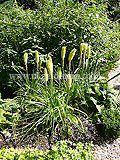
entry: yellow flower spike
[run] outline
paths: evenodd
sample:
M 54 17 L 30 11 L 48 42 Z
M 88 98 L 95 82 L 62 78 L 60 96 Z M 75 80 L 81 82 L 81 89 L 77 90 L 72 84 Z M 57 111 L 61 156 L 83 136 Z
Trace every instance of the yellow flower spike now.
M 44 68 L 44 73 L 45 83 L 47 84 L 48 79 L 48 75 L 47 70 L 48 69 Z
M 24 60 L 25 66 L 27 64 L 28 58 L 28 53 L 24 53 Z
M 57 67 L 57 73 L 59 82 L 62 76 L 61 67 Z
M 76 52 L 76 51 L 75 47 L 70 53 L 68 59 L 69 62 L 72 61 L 73 58 Z
M 53 73 L 53 67 L 52 58 L 50 56 L 46 63 L 46 66 L 50 75 L 51 74 Z
M 81 43 L 80 46 L 80 52 L 86 52 L 87 48 L 87 43 Z
M 84 52 L 85 44 L 86 43 L 81 43 L 80 46 L 80 66 L 82 63 L 82 53 Z
M 80 46 L 80 52 L 82 52 L 84 47 L 84 44 L 86 43 L 81 43 Z
M 23 56 L 26 69 L 26 73 L 27 71 L 27 65 L 28 57 L 28 53 L 24 53 L 24 56 Z
M 84 43 L 84 52 L 86 52 L 88 44 L 86 43 Z
M 71 68 L 71 62 L 75 54 L 76 50 L 75 47 L 70 53 L 68 58 L 69 64 L 69 71 Z
M 49 59 L 52 64 L 52 59 L 50 55 L 49 58 Z
M 64 60 L 66 52 L 66 46 L 63 46 L 61 52 L 62 64 L 63 68 L 64 66 Z
M 83 45 L 83 68 L 85 68 L 85 60 L 87 47 L 88 46 L 85 42 Z
M 87 50 L 87 54 L 88 60 L 91 52 L 91 50 L 90 46 L 88 46 Z
M 51 85 L 53 82 L 53 67 L 52 58 L 50 56 L 46 63 L 46 66 L 51 77 Z
M 61 57 L 63 60 L 65 58 L 66 50 L 66 46 L 64 46 L 63 48 L 62 46 Z
M 37 69 L 38 69 L 39 57 L 39 55 L 37 50 L 35 50 L 35 61 L 37 65 Z
M 72 79 L 70 74 L 68 74 L 67 77 L 67 87 L 70 88 L 72 83 Z

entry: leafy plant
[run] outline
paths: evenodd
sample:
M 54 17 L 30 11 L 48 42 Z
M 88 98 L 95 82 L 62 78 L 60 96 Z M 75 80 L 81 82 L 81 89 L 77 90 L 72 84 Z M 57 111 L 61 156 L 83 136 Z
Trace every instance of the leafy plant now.
M 16 130 L 16 124 L 18 121 L 20 116 L 19 111 L 20 113 L 19 108 L 19 104 L 17 103 L 18 102 L 12 99 L 3 99 L 5 100 L 0 99 L 0 135 L 2 135 L 2 136 L 4 140 L 4 141 L 9 148 L 10 142 L 12 142 L 12 145 L 15 146 L 16 136 L 15 134 Z M 11 131 L 12 129 L 12 133 Z
M 33 130 L 37 132 L 42 129 L 46 131 L 49 135 L 48 140 L 50 145 L 52 138 L 56 131 L 59 138 L 63 136 L 64 138 L 68 138 L 72 133 L 70 126 L 74 125 L 73 126 L 78 128 L 78 130 L 83 129 L 84 132 L 83 119 L 85 116 L 87 121 L 87 115 L 93 122 L 97 123 L 100 118 L 97 114 L 101 114 L 101 110 L 104 108 L 110 108 L 117 105 L 115 101 L 114 95 L 107 85 L 107 80 L 101 77 L 101 73 L 98 69 L 99 56 L 96 60 L 91 54 L 90 46 L 85 43 L 81 43 L 80 48 L 80 62 L 78 66 L 73 73 L 73 67 L 72 62 L 75 55 L 76 49 L 73 49 L 70 53 L 68 57 L 68 73 L 64 68 L 64 59 L 66 55 L 66 51 L 62 49 L 61 55 L 62 63 L 62 70 L 57 70 L 64 76 L 59 75 L 59 79 L 54 79 L 54 71 L 52 59 L 50 56 L 46 60 L 46 68 L 44 68 L 44 76 L 41 71 L 41 79 L 33 80 L 35 79 L 26 79 L 23 84 L 23 80 L 18 83 L 20 87 L 18 94 L 17 100 L 21 105 L 21 114 L 23 114 L 20 121 L 20 124 L 23 124 L 22 131 L 22 141 L 25 136 Z M 36 68 L 38 69 L 39 63 L 39 55 L 38 55 L 37 64 Z M 28 62 L 28 55 L 27 57 L 27 61 L 24 60 L 26 66 Z M 68 79 L 65 79 L 64 75 L 65 73 Z M 36 74 L 40 73 L 37 70 Z M 36 54 L 35 56 L 35 62 L 36 60 Z M 36 51 L 37 54 L 39 53 Z
M 112 106 L 111 108 L 107 108 L 106 110 L 106 108 L 102 110 L 101 115 L 101 119 L 102 123 L 104 126 L 105 131 L 106 135 L 116 135 L 116 136 L 120 135 L 119 131 L 120 133 L 120 109 L 116 107 L 113 108 Z
M 9 129 L 12 128 L 12 127 L 19 118 L 19 109 L 18 111 L 19 106 L 17 102 L 15 100 L 11 99 L 5 99 L 7 100 L 2 100 L 2 102 L 0 102 L 0 128 L 3 132 L 5 129 Z
M 49 58 L 46 62 L 47 70 L 46 67 L 44 71 L 45 75 L 39 80 L 32 80 L 31 83 L 28 79 L 24 85 L 23 86 L 23 82 L 19 84 L 21 87 L 19 91 L 18 90 L 18 95 L 17 100 L 21 103 L 22 109 L 22 110 L 24 117 L 22 116 L 20 121 L 20 125 L 21 123 L 26 121 L 26 124 L 22 127 L 23 133 L 21 134 L 24 134 L 22 138 L 23 141 L 24 136 L 32 130 L 34 129 L 34 131 L 38 131 L 42 128 L 44 130 L 48 132 L 49 136 L 48 138 L 49 144 L 51 143 L 51 139 L 57 130 L 58 136 L 58 138 L 63 137 L 61 136 L 68 138 L 69 134 L 71 134 L 70 126 L 72 125 L 78 128 L 78 130 L 84 130 L 81 119 L 81 115 L 87 117 L 85 113 L 78 109 L 74 108 L 68 103 L 69 96 L 69 91 L 71 87 L 71 81 L 70 83 L 68 78 L 66 83 L 64 79 L 63 82 L 57 81 L 59 82 L 53 83 L 53 67 L 52 60 L 49 56 Z M 48 81 L 47 69 L 48 69 L 50 76 L 51 82 Z
M 93 159 L 93 156 L 91 152 L 91 144 L 84 144 L 80 142 L 78 143 L 74 143 L 70 141 L 61 141 L 59 142 L 58 142 L 54 145 L 53 145 L 51 150 L 46 150 L 48 151 L 44 152 L 41 150 L 30 148 L 32 149 L 12 149 L 14 148 L 6 149 L 4 148 L 0 150 L 0 159 L 2 160 L 6 159 L 7 160 L 12 159 L 10 160 L 17 159 L 27 159 L 25 160 L 31 159 L 44 160 L 48 159 L 50 160 L 54 159 L 59 160 L 59 159 L 64 160 L 64 159 L 75 160 L 86 160 Z
M 11 9 L 13 6 L 13 0 L 2 0 L 0 3 L 0 8 L 4 8 Z

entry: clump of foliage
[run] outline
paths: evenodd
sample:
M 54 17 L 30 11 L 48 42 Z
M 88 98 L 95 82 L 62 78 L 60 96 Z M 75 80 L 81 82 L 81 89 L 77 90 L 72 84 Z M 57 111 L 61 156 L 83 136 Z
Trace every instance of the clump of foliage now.
M 0 3 L 0 10 L 1 8 L 5 8 L 9 9 L 13 7 L 13 2 L 14 4 L 13 0 L 1 0 Z
M 5 100 L 0 100 L 0 130 L 3 131 L 6 129 L 8 129 L 12 128 L 13 124 L 15 124 L 15 123 L 19 118 L 19 111 L 18 107 L 19 109 L 19 104 L 17 103 L 18 102 L 12 99 L 7 99 Z
M 68 74 L 64 69 L 64 63 L 62 63 L 62 70 L 60 66 L 57 69 L 57 75 L 58 79 L 55 79 L 53 69 L 53 65 L 52 58 L 49 56 L 46 60 L 46 66 L 47 67 L 43 68 L 44 74 L 40 73 L 40 68 L 38 68 L 39 64 L 39 55 L 37 51 L 35 51 L 35 60 L 37 69 L 36 74 L 36 75 L 40 76 L 41 75 L 37 80 L 33 79 L 31 80 L 27 79 L 25 83 L 23 85 L 23 81 L 19 81 L 20 88 L 18 92 L 17 100 L 18 100 L 22 107 L 22 111 L 23 115 L 21 118 L 20 122 L 22 123 L 22 122 L 26 121 L 25 126 L 24 124 L 22 128 L 24 136 L 23 135 L 22 140 L 26 134 L 30 132 L 31 130 L 38 131 L 42 128 L 44 130 L 49 134 L 48 140 L 50 145 L 50 143 L 52 138 L 55 132 L 59 133 L 58 134 L 58 138 L 65 137 L 63 138 L 68 138 L 68 136 L 73 133 L 72 132 L 70 128 L 73 124 L 73 126 L 78 128 L 78 130 L 84 130 L 82 122 L 81 117 L 85 117 L 87 121 L 87 116 L 84 112 L 79 109 L 74 107 L 69 103 L 70 93 L 72 89 L 72 80 L 70 72 L 71 68 L 70 65 L 77 49 L 73 49 L 70 53 L 68 58 L 69 64 L 69 69 Z M 63 62 L 64 62 L 66 51 L 64 46 L 61 52 L 61 53 L 61 56 Z M 27 62 L 28 56 L 25 52 L 24 60 L 25 66 L 27 66 L 28 60 Z M 65 73 L 66 77 L 61 78 L 61 76 L 64 72 Z M 28 67 L 26 67 L 26 72 L 27 70 Z M 49 77 L 48 75 L 49 72 Z
M 91 152 L 92 151 L 91 148 L 90 144 L 84 144 L 80 142 L 79 143 L 75 143 L 68 141 L 61 141 L 59 142 L 58 142 L 54 145 L 53 145 L 51 150 L 47 150 L 46 152 L 41 151 L 43 150 L 33 149 L 14 149 L 12 148 L 8 149 L 2 148 L 4 149 L 0 149 L 0 159 L 2 160 L 7 159 L 5 160 L 14 159 L 27 159 L 25 160 L 31 159 L 44 160 L 48 159 L 50 160 L 54 159 L 59 160 L 59 159 L 64 160 L 62 159 L 77 160 L 86 160 L 93 159 L 93 156 Z
M 103 126 L 104 124 L 105 133 L 110 136 L 113 135 L 120 136 L 120 109 L 116 107 L 113 108 L 103 109 L 101 113 L 101 118 Z
M 0 99 L 0 135 L 2 135 L 3 140 L 4 138 L 4 144 L 5 142 L 7 146 L 9 146 L 9 142 L 13 142 L 12 143 L 14 147 L 15 144 L 16 137 L 15 139 L 16 126 L 15 128 L 17 121 L 18 123 L 18 120 L 20 116 L 20 110 L 19 110 L 20 108 L 18 102 L 12 99 L 3 99 L 5 100 Z M 12 136 L 12 133 L 15 135 Z M 12 132 L 11 134 L 11 129 L 12 131 Z
M 27 79 L 19 80 L 18 83 L 20 87 L 18 93 L 17 100 L 21 107 L 21 117 L 19 122 L 23 125 L 22 127 L 22 141 L 27 134 L 34 130 L 34 132 L 39 132 L 41 129 L 48 133 L 48 137 L 49 145 L 51 145 L 51 141 L 56 132 L 58 136 L 58 139 L 65 138 L 74 137 L 71 127 L 76 127 L 80 132 L 81 130 L 85 133 L 84 122 L 88 120 L 88 118 L 95 123 L 99 122 L 101 118 L 101 112 L 103 108 L 110 108 L 115 106 L 116 104 L 114 97 L 114 95 L 107 85 L 107 80 L 101 76 L 98 65 L 99 57 L 97 59 L 92 55 L 91 48 L 87 43 L 81 43 L 80 47 L 79 64 L 76 68 L 72 62 L 77 54 L 77 50 L 75 48 L 70 52 L 68 58 L 66 47 L 62 47 L 61 55 L 62 63 L 57 66 L 53 65 L 53 62 L 51 56 L 46 57 L 45 63 L 41 65 L 40 56 L 38 51 L 34 51 L 35 57 L 35 66 L 36 70 L 34 69 L 36 76 L 36 80 L 32 76 Z M 26 71 L 26 75 L 28 75 L 29 62 L 30 58 L 28 53 L 24 53 L 24 63 Z M 66 64 L 65 61 L 66 56 L 68 59 L 68 70 L 65 69 Z
M 1 100 L 0 105 L 0 128 L 3 132 L 5 129 L 9 129 L 13 127 L 11 126 L 16 123 L 15 122 L 19 119 L 19 111 L 18 107 L 19 109 L 19 104 L 17 103 L 18 102 L 12 99 L 4 99 L 6 100 Z

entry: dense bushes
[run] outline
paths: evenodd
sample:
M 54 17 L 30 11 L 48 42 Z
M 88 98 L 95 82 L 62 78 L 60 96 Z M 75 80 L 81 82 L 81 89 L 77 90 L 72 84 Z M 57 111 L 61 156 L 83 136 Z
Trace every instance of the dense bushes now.
M 116 107 L 114 108 L 103 109 L 101 115 L 102 123 L 103 123 L 106 135 L 111 136 L 109 135 L 113 135 L 120 136 L 120 110 L 119 106 L 117 109 Z
M 41 54 L 48 54 L 53 55 L 55 60 L 55 65 L 59 60 L 59 54 L 61 46 L 65 45 L 69 48 L 68 53 L 71 49 L 71 47 L 74 43 L 74 47 L 79 51 L 79 47 L 80 43 L 84 41 L 93 46 L 93 54 L 97 53 L 96 54 L 101 57 L 100 62 L 102 67 L 107 64 L 107 66 L 112 64 L 112 63 L 118 56 L 120 47 L 119 43 L 119 39 L 118 24 L 113 23 L 107 18 L 105 6 L 103 4 L 97 5 L 87 3 L 81 3 L 83 4 L 77 3 L 73 4 L 69 3 L 68 4 L 57 2 L 59 3 L 52 3 L 38 4 L 38 9 L 33 11 L 28 9 L 29 10 L 24 10 L 18 7 L 17 6 L 8 10 L 3 8 L 1 10 L 0 23 L 1 27 L 0 32 L 0 49 L 1 57 L 0 62 L 1 60 L 0 68 L 4 77 L 7 77 L 6 74 L 11 72 L 11 64 L 12 62 L 17 65 L 23 64 L 22 60 L 23 52 L 33 53 L 31 52 L 37 49 Z M 5 79 L 0 81 L 5 83 Z M 6 83 L 8 80 L 6 78 Z

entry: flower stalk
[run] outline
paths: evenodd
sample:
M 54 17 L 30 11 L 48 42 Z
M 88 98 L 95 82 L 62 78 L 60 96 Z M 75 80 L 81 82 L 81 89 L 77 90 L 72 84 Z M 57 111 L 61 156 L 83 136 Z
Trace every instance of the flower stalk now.
M 69 71 L 71 68 L 71 62 L 74 57 L 75 53 L 76 53 L 76 49 L 74 48 L 70 53 L 68 58 L 69 66 Z
M 70 89 L 72 83 L 72 79 L 70 73 L 67 75 L 67 87 Z
M 91 51 L 91 49 L 89 45 L 87 48 L 87 58 L 89 59 Z
M 51 84 L 53 84 L 53 67 L 52 58 L 50 56 L 46 63 L 46 66 L 50 75 L 51 79 Z
M 61 67 L 57 67 L 57 73 L 59 82 L 59 84 L 62 76 Z
M 86 68 L 88 68 L 89 59 L 91 51 L 91 49 L 89 45 L 87 48 L 87 57 L 86 64 Z
M 39 55 L 37 50 L 35 50 L 35 61 L 37 65 L 37 69 L 38 71 L 39 63 Z
M 45 83 L 47 86 L 48 76 L 47 69 L 45 68 L 44 69 L 44 73 Z
M 61 55 L 62 63 L 62 67 L 64 67 L 64 62 L 66 51 L 66 46 L 64 46 L 63 48 L 62 46 Z
M 80 46 L 80 66 L 82 63 L 82 54 L 84 43 L 81 43 Z
M 86 55 L 87 45 L 88 44 L 84 43 L 83 48 L 83 70 L 85 67 L 85 61 Z
M 85 67 L 85 61 L 87 48 L 87 44 L 85 43 L 81 43 L 80 46 L 80 66 L 82 63 L 82 57 L 83 59 L 83 70 Z
M 28 57 L 28 53 L 24 53 L 24 61 L 26 69 L 26 73 L 27 71 L 27 67 Z

